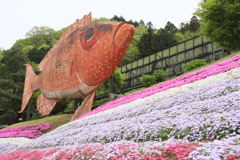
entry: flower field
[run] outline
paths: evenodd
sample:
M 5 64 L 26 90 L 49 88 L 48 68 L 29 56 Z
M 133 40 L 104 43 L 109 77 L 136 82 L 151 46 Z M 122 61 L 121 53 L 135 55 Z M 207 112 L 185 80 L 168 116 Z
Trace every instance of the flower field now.
M 0 130 L 0 159 L 33 159 L 96 159 L 127 159 L 176 160 L 180 159 L 205 160 L 233 160 L 240 159 L 240 54 L 229 59 L 223 61 L 154 86 L 122 97 L 103 105 L 71 122 L 64 125 L 46 134 L 40 136 L 32 134 L 37 132 L 24 132 L 27 127 L 30 131 L 32 126 Z M 47 128 L 43 125 L 38 128 L 36 126 L 31 129 L 40 131 Z
M 50 124 L 48 123 L 44 123 L 46 124 L 39 124 L 24 126 L 17 127 L 5 129 L 1 129 L 0 132 L 0 138 L 17 137 L 36 138 L 40 136 L 43 134 L 42 131 L 46 131 L 46 130 L 50 129 Z

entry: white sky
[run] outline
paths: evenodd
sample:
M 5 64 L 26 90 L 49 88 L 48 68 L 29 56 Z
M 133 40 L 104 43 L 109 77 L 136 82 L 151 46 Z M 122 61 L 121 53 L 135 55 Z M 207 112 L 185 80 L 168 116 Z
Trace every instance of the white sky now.
M 150 21 L 153 23 L 154 27 L 158 29 L 164 27 L 168 21 L 172 22 L 177 27 L 179 27 L 180 23 L 185 21 L 189 21 L 198 7 L 198 3 L 202 0 L 120 0 L 116 1 L 112 0 L 0 0 L 0 48 L 9 49 L 17 40 L 25 38 L 25 34 L 35 26 L 47 26 L 56 30 L 66 27 L 73 23 L 77 19 L 82 18 L 83 14 L 88 14 L 91 10 L 93 18 L 101 18 L 99 17 L 111 18 L 115 15 L 122 16 L 127 20 L 140 21 L 141 19 L 146 23 Z

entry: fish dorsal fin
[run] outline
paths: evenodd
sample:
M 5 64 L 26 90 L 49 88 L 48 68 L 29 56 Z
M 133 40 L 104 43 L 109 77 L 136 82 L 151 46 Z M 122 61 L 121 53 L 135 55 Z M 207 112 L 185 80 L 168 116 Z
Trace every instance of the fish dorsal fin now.
M 69 28 L 64 32 L 63 33 L 59 39 L 47 53 L 38 66 L 38 70 L 41 71 L 42 71 L 43 68 L 46 61 L 53 55 L 54 51 L 61 43 L 65 37 L 66 37 L 75 30 L 79 28 L 92 23 L 92 18 L 91 11 L 88 15 L 84 15 L 82 19 L 78 19 L 72 24 L 71 24 Z

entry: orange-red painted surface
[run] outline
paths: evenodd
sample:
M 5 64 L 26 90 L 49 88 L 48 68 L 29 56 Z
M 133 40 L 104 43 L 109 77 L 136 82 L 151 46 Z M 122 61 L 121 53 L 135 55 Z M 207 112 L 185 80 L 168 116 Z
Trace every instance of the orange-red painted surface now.
M 59 40 L 49 51 L 38 66 L 38 70 L 42 71 L 40 75 L 36 75 L 29 64 L 27 64 L 26 76 L 22 104 L 20 112 L 23 112 L 33 92 L 38 89 L 42 91 L 42 92 L 37 102 L 37 109 L 40 114 L 47 115 L 51 112 L 57 101 L 64 98 L 83 98 L 84 100 L 83 104 L 78 109 L 72 119 L 76 118 L 81 115 L 91 110 L 93 100 L 95 91 L 103 82 L 109 78 L 123 57 L 126 51 L 134 33 L 134 27 L 131 25 L 123 23 L 101 22 L 92 23 L 91 18 L 91 13 L 90 13 L 70 26 L 68 30 L 63 33 Z

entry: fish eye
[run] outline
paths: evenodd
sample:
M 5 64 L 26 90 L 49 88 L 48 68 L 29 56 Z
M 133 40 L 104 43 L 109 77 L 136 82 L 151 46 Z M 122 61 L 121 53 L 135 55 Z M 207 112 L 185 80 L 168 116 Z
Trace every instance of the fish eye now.
M 98 35 L 99 35 L 99 31 L 97 30 L 95 26 L 89 26 L 88 29 L 87 27 L 85 31 L 80 34 L 80 41 L 81 45 L 84 50 L 87 50 L 91 48 L 96 44 Z
M 88 28 L 85 34 L 84 38 L 86 42 L 89 42 L 92 38 L 94 34 L 94 30 L 91 26 L 91 28 Z

